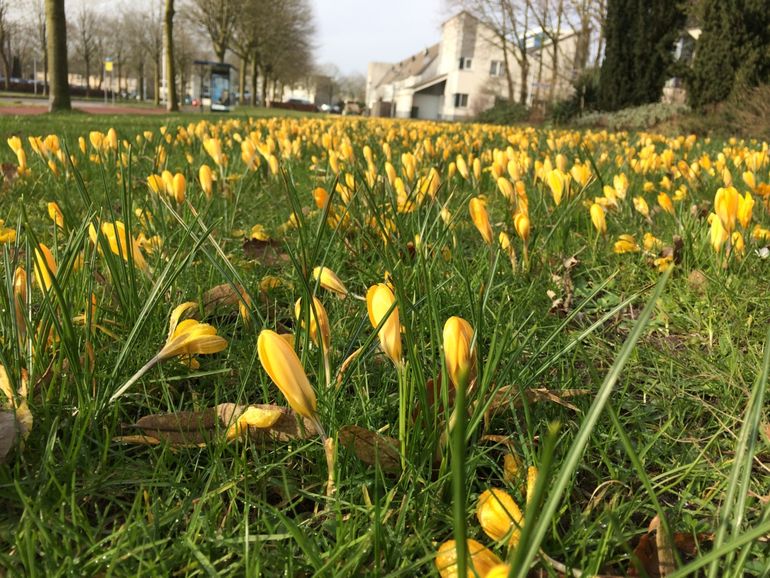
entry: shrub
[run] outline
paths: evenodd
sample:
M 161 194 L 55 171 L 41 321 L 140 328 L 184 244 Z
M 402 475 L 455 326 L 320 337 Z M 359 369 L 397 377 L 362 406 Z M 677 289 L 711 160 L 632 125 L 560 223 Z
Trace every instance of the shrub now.
M 482 112 L 476 117 L 477 122 L 500 125 L 510 125 L 525 122 L 529 119 L 530 112 L 529 108 L 522 104 L 503 100 L 498 100 L 493 107 Z
M 599 68 L 590 68 L 583 71 L 574 83 L 575 91 L 572 96 L 568 99 L 554 103 L 549 109 L 547 117 L 552 122 L 559 125 L 565 124 L 573 120 L 587 111 L 591 111 L 596 110 L 598 103 L 599 81 Z
M 603 113 L 597 112 L 588 114 L 576 120 L 575 124 L 580 127 L 600 127 L 615 131 L 620 130 L 648 130 L 661 123 L 670 121 L 689 112 L 689 107 L 682 104 L 675 104 L 656 103 L 623 109 L 610 113 Z

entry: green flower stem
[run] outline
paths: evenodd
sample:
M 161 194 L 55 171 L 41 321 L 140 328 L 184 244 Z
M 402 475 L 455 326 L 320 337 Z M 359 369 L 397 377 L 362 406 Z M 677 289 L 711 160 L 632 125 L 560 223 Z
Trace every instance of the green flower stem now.
M 161 360 L 160 355 L 156 355 L 141 368 L 122 386 L 112 395 L 108 402 L 110 404 L 112 403 L 120 397 L 137 381 L 155 365 Z

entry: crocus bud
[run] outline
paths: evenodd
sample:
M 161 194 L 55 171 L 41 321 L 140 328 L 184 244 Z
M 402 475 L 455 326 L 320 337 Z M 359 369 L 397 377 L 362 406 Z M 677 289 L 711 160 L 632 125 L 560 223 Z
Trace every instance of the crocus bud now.
M 501 489 L 489 489 L 482 493 L 479 499 L 477 509 L 477 517 L 484 532 L 493 540 L 500 541 L 507 537 L 509 546 L 514 547 L 518 544 L 521 528 L 523 524 L 523 515 L 520 509 L 509 494 Z
M 441 578 L 456 578 L 460 576 L 466 577 L 486 576 L 491 569 L 503 563 L 493 552 L 475 540 L 467 539 L 467 572 L 462 576 L 458 571 L 457 564 L 456 541 L 452 540 L 443 543 L 439 548 L 435 560 L 435 564 Z
M 368 313 L 372 327 L 377 328 L 386 316 L 388 316 L 379 331 L 380 346 L 396 365 L 401 365 L 401 328 L 399 317 L 398 308 L 393 306 L 396 298 L 386 284 L 380 283 L 369 288 L 366 297 Z
M 479 198 L 475 197 L 469 201 L 469 211 L 474 224 L 480 233 L 483 239 L 488 245 L 492 243 L 493 239 L 492 229 L 490 224 L 485 201 Z
M 518 235 L 526 244 L 530 235 L 530 220 L 527 214 L 523 212 L 518 212 L 514 217 L 514 227 Z
M 210 200 L 213 195 L 213 174 L 211 169 L 207 164 L 202 164 L 199 170 L 199 180 L 203 191 L 207 199 Z
M 332 270 L 326 267 L 315 267 L 312 274 L 314 279 L 318 280 L 320 286 L 327 290 L 332 292 L 343 299 L 348 295 L 348 291 L 344 284 Z
M 603 235 L 606 233 L 606 222 L 604 209 L 597 203 L 593 203 L 590 208 L 590 214 L 592 222 L 597 231 Z
M 317 421 L 316 411 L 317 403 L 315 392 L 310 384 L 298 357 L 286 340 L 272 330 L 264 330 L 259 334 L 257 346 L 259 359 L 263 367 L 273 381 L 281 391 L 294 411 L 304 417 Z
M 330 325 L 327 313 L 321 302 L 315 297 L 313 297 L 313 304 L 310 309 L 310 326 L 309 333 L 313 343 L 317 346 L 322 346 L 324 352 L 328 352 L 330 348 Z M 302 310 L 302 300 L 298 299 L 295 304 L 295 316 L 300 322 L 304 328 L 304 318 Z
M 548 173 L 547 178 L 548 185 L 551 191 L 554 201 L 557 206 L 560 205 L 565 187 L 565 179 L 563 173 L 558 169 L 553 169 Z
M 184 202 L 186 193 L 186 179 L 183 173 L 176 173 L 172 180 L 172 190 L 173 196 L 176 202 L 180 204 Z
M 476 357 L 475 352 L 471 347 L 474 330 L 467 321 L 454 315 L 446 321 L 443 331 L 443 341 L 447 372 L 450 379 L 456 388 L 466 387 L 475 379 L 476 367 Z
M 40 244 L 35 250 L 35 261 L 34 274 L 37 285 L 46 293 L 52 285 L 52 280 L 55 276 L 57 272 L 57 267 L 52 254 L 46 245 Z

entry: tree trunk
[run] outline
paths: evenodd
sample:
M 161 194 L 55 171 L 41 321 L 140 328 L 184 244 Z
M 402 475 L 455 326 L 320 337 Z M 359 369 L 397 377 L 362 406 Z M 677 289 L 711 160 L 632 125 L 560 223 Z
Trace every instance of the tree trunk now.
M 155 106 L 159 106 L 160 102 L 160 83 L 161 81 L 160 76 L 160 72 L 161 68 L 159 60 L 156 60 L 154 64 L 154 78 L 153 97 L 153 101 Z
M 145 89 L 145 66 L 143 62 L 139 68 L 138 83 L 139 81 L 137 94 L 140 100 L 144 101 Z
M 49 112 L 65 110 L 71 110 L 71 104 L 68 80 L 67 39 L 65 8 L 65 0 L 46 0 L 45 4 L 48 35 L 47 42 L 47 50 L 50 82 L 49 93 Z
M 251 61 L 251 80 L 250 78 L 251 86 L 250 85 L 251 93 L 251 104 L 256 107 L 258 103 L 257 96 L 257 91 L 258 69 L 258 64 L 256 55 L 253 55 Z
M 11 64 L 8 52 L 4 49 L 2 53 L 2 58 L 5 71 L 5 75 L 4 84 L 6 90 L 10 89 L 11 68 Z
M 264 107 L 267 107 L 267 100 L 268 80 L 267 67 L 263 66 L 262 69 L 262 103 Z
M 539 53 L 538 62 L 538 68 L 536 84 L 535 93 L 535 100 L 539 102 L 541 99 L 542 75 L 543 71 L 543 53 L 544 51 L 541 44 Z
M 553 53 L 552 54 L 552 62 L 551 81 L 548 98 L 549 104 L 553 104 L 556 92 L 556 84 L 559 74 L 559 47 L 561 31 L 560 30 L 564 8 L 563 5 L 563 1 L 558 1 L 556 29 L 554 34 L 551 40 Z
M 90 95 L 90 59 L 86 57 L 85 62 L 85 72 L 86 88 L 85 95 L 87 99 Z
M 521 79 L 520 95 L 519 98 L 521 104 L 526 106 L 527 102 L 528 94 L 528 89 L 527 82 L 529 70 L 529 62 L 525 52 L 522 56 L 520 63 L 521 73 L 520 79 Z
M 166 107 L 167 111 L 172 112 L 179 111 L 179 107 L 175 81 L 174 50 L 173 37 L 174 0 L 166 0 L 164 22 L 164 36 L 165 48 L 167 100 Z
M 246 70 L 248 63 L 247 56 L 241 56 L 241 64 L 239 72 L 239 91 L 240 97 L 239 102 L 242 106 L 246 101 L 245 95 L 246 85 Z

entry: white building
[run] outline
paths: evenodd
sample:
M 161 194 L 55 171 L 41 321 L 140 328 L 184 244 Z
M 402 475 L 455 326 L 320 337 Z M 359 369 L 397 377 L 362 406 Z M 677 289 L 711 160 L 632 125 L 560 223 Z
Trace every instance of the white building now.
M 469 12 L 463 11 L 443 23 L 440 42 L 398 63 L 370 63 L 368 68 L 366 101 L 371 115 L 409 118 L 459 120 L 473 117 L 480 112 L 494 106 L 496 99 L 508 99 L 508 91 L 503 52 L 493 32 Z M 571 82 L 574 78 L 574 58 L 577 41 L 577 34 L 562 34 L 557 45 L 559 74 L 553 79 L 552 66 L 553 47 L 543 32 L 533 31 L 527 37 L 528 79 L 528 105 L 538 104 L 550 95 L 551 83 L 555 83 L 554 96 L 556 100 L 569 96 L 573 90 Z M 521 76 L 519 64 L 509 52 L 509 67 L 514 83 L 514 99 L 518 100 Z

